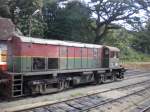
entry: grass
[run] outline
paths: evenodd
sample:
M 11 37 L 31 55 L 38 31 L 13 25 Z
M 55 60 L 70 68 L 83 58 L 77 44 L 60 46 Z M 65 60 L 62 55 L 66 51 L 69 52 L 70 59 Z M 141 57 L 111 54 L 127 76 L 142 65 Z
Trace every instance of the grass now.
M 74 93 L 76 94 L 71 94 L 71 97 L 75 97 L 83 95 L 82 93 Z

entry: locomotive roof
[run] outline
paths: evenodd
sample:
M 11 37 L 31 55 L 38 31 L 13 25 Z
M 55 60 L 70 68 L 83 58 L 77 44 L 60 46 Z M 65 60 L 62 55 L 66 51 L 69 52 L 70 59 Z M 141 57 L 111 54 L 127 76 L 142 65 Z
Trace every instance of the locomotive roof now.
M 44 39 L 38 38 L 28 37 L 17 35 L 15 36 L 19 38 L 21 38 L 19 39 L 23 42 L 29 42 L 33 43 L 46 44 L 59 45 L 68 46 L 81 47 L 96 48 L 102 48 L 102 45 L 90 44 L 82 43 L 78 42 L 66 41 L 56 40 L 48 39 Z
M 115 51 L 119 52 L 121 50 L 116 47 L 106 46 L 104 47 L 106 47 L 111 51 Z

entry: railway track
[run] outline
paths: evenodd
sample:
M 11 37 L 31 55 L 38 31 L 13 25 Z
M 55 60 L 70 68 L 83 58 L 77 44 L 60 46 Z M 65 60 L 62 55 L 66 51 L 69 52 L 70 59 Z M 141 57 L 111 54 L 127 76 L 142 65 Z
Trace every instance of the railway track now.
M 140 71 L 142 70 L 128 70 L 125 72 L 125 76 L 133 76 L 142 74 L 149 73 L 149 71 L 145 70 Z
M 67 100 L 47 105 L 43 105 L 39 107 L 35 107 L 27 109 L 23 109 L 15 112 L 21 112 L 19 111 L 26 112 L 75 112 L 88 111 L 99 106 L 103 105 L 107 103 L 110 103 L 115 101 L 129 96 L 135 94 L 139 93 L 145 90 L 150 89 L 150 83 L 149 85 L 150 80 L 148 80 L 146 81 L 129 85 L 122 87 L 117 88 L 108 90 L 107 91 L 92 93 L 94 94 L 89 94 L 85 96 L 80 97 Z M 107 94 L 114 93 L 120 91 L 125 91 L 129 90 L 130 88 L 130 92 L 126 94 L 122 95 L 119 97 L 114 98 L 110 98 L 104 97 L 106 93 Z M 143 89 L 136 89 L 140 87 Z
M 150 112 L 150 106 L 140 111 L 141 112 Z
M 150 112 L 150 98 L 148 96 L 148 99 L 147 97 L 145 101 L 141 103 L 142 102 L 138 102 L 141 104 L 136 104 L 138 105 L 129 112 Z M 145 97 L 145 94 L 144 95 Z
M 150 76 L 150 73 L 145 72 L 141 74 L 140 73 L 135 75 L 125 75 L 125 78 L 122 80 L 125 80 L 135 78 L 147 76 Z
M 90 107 L 87 109 L 83 111 L 93 112 L 92 108 L 93 109 L 97 108 L 96 109 L 98 110 L 103 106 L 106 104 L 118 102 L 122 103 L 121 102 L 121 100 L 126 100 L 124 99 L 129 98 L 135 96 L 142 96 L 140 95 L 146 91 L 149 91 L 150 93 L 150 87 L 148 87 L 143 89 L 142 89 L 138 91 L 136 91 L 132 93 L 126 95 L 115 99 L 113 99 L 109 101 L 104 103 L 98 104 L 92 107 Z M 149 107 L 147 108 L 146 108 L 143 110 L 139 112 L 150 112 L 150 108 Z M 128 112 L 124 110 L 124 111 L 121 112 Z M 137 110 L 136 112 L 138 112 Z

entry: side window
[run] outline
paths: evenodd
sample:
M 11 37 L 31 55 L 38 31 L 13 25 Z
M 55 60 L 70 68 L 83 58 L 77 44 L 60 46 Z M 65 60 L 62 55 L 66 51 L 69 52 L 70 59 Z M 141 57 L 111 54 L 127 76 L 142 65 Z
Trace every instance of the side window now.
M 0 61 L 3 62 L 7 62 L 7 48 L 6 44 L 0 44 Z
M 7 50 L 3 50 L 1 53 L 1 61 L 3 62 L 7 62 Z
M 94 49 L 94 57 L 97 57 L 98 53 L 98 49 Z
M 44 70 L 45 68 L 45 64 L 46 66 L 45 62 L 45 58 L 33 58 L 33 70 Z
M 119 53 L 117 52 L 112 51 L 110 55 L 111 58 L 119 58 Z
M 112 51 L 110 54 L 110 57 L 113 58 L 115 57 L 115 52 Z
M 58 69 L 58 58 L 48 58 L 48 69 Z
M 116 58 L 119 58 L 119 52 L 116 52 Z

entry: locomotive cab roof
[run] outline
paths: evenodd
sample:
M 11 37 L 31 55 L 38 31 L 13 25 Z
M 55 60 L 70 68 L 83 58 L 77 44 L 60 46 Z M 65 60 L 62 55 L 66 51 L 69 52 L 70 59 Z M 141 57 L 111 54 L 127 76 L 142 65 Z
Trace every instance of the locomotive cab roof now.
M 109 51 L 121 52 L 120 51 L 120 49 L 116 47 L 106 46 L 103 47 L 109 49 Z

